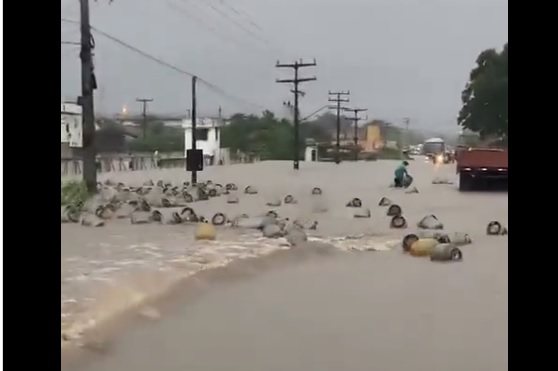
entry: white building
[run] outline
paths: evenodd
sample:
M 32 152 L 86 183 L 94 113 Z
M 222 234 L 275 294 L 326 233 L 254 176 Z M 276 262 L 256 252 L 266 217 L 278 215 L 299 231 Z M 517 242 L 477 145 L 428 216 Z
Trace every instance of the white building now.
M 61 143 L 67 143 L 68 146 L 72 148 L 81 148 L 83 144 L 82 129 L 82 108 L 80 105 L 73 103 L 61 103 Z
M 304 161 L 307 162 L 314 162 L 318 161 L 318 149 L 316 144 L 306 145 L 305 152 Z
M 213 157 L 213 164 L 215 164 L 222 160 L 222 155 L 220 146 L 221 134 L 221 130 L 224 125 L 224 121 L 220 119 L 204 118 L 200 118 L 196 120 L 196 148 L 203 151 L 204 158 L 208 161 Z M 185 150 L 184 154 L 186 158 L 186 151 L 192 148 L 192 123 L 191 119 L 184 119 L 182 126 L 184 128 L 185 142 Z

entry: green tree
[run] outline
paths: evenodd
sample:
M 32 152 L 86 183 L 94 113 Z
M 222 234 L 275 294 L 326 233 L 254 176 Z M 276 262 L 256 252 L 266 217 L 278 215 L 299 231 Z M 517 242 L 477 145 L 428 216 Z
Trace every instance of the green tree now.
M 335 114 L 330 112 L 325 113 L 320 115 L 313 120 L 306 123 L 311 127 L 315 127 L 320 128 L 321 135 L 327 133 L 327 137 L 321 138 L 324 140 L 330 140 L 336 136 L 337 126 L 337 119 Z M 348 133 L 352 133 L 353 123 L 352 121 L 348 120 L 342 116 L 340 122 L 340 130 L 341 134 L 348 132 Z
M 147 134 L 145 138 L 140 137 L 130 142 L 129 147 L 130 150 L 136 152 L 152 152 L 156 150 L 160 152 L 180 152 L 184 151 L 185 140 L 184 136 L 184 132 L 181 128 L 169 127 L 165 127 L 162 122 L 154 122 L 147 126 Z
M 476 60 L 477 66 L 470 72 L 470 78 L 462 94 L 463 105 L 458 117 L 458 125 L 477 133 L 483 138 L 488 137 L 500 137 L 507 141 L 508 129 L 508 44 L 506 43 L 501 53 L 493 49 L 483 51 Z
M 229 148 L 234 152 L 238 150 L 246 154 L 255 155 L 259 156 L 263 160 L 287 160 L 292 159 L 294 144 L 294 132 L 292 124 L 286 120 L 276 118 L 272 112 L 268 111 L 264 111 L 261 116 L 252 115 L 236 114 L 231 117 L 229 124 L 222 129 L 221 140 L 222 147 Z M 299 156 L 302 156 L 306 139 L 311 138 L 318 140 L 329 136 L 326 132 L 318 126 L 311 123 L 304 123 L 300 125 L 299 138 L 300 142 L 299 145 L 300 151 Z
M 116 153 L 124 151 L 126 144 L 125 139 L 126 133 L 124 128 L 119 124 L 113 120 L 109 119 L 98 119 L 97 124 L 101 127 L 96 132 L 94 142 L 95 148 L 97 153 Z

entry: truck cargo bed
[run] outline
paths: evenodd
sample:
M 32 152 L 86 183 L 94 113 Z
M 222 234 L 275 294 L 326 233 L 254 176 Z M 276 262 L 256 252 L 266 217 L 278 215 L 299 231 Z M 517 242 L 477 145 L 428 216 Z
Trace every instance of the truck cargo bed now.
M 508 171 L 508 153 L 506 150 L 494 149 L 470 149 L 458 152 L 456 170 L 460 177 L 459 186 L 460 190 L 470 190 L 479 186 L 488 187 L 491 182 L 498 181 L 504 181 L 507 187 Z
M 473 149 L 471 150 L 465 150 L 459 152 L 457 160 L 457 172 L 464 168 L 479 169 L 477 168 L 499 169 L 508 169 L 508 152 L 504 150 L 484 149 Z

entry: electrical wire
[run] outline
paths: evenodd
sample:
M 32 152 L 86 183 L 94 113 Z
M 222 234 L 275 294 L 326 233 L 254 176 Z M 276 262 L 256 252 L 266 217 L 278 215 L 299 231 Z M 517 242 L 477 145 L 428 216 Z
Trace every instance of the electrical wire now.
M 178 5 L 170 1 L 171 0 L 166 0 L 166 5 L 174 11 L 178 12 L 187 17 L 195 22 L 200 26 L 204 28 L 213 34 L 220 39 L 224 41 L 231 42 L 237 46 L 245 48 L 248 45 L 243 44 L 229 35 L 219 32 L 218 29 L 212 26 L 198 16 Z M 267 55 L 266 51 L 262 50 L 259 46 L 254 48 L 258 52 Z
M 223 11 L 219 8 L 215 6 L 211 3 L 207 1 L 200 1 L 201 3 L 210 8 L 214 11 L 233 24 L 255 39 L 269 46 L 269 41 L 261 37 L 248 28 L 243 25 Z M 184 2 L 188 0 L 182 0 Z
M 242 98 L 227 92 L 218 86 L 202 78 L 191 72 L 189 72 L 174 65 L 150 54 L 115 37 L 93 26 L 90 26 L 92 31 L 118 44 L 123 47 L 132 51 L 160 65 L 170 69 L 178 73 L 191 77 L 196 77 L 199 82 L 215 92 L 223 96 L 249 106 L 265 108 L 259 104 L 252 102 L 250 102 Z M 79 23 L 78 21 L 62 18 L 61 21 L 69 23 Z
M 78 21 L 74 20 L 63 17 L 61 17 L 61 21 L 66 23 L 75 24 L 79 25 L 81 23 Z
M 226 7 L 239 16 L 245 18 L 248 23 L 260 31 L 263 31 L 262 27 L 260 26 L 245 12 L 237 9 L 228 3 L 223 0 L 218 0 L 220 4 L 221 4 Z

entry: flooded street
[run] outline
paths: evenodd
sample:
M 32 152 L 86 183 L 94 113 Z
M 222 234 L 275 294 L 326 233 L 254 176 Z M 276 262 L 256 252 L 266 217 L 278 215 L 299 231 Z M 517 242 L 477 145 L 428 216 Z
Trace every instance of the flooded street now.
M 260 194 L 252 196 L 240 193 L 240 204 L 226 204 L 223 196 L 191 205 L 206 218 L 219 211 L 231 216 L 244 213 L 255 215 L 274 209 L 281 215 L 320 223 L 310 237 L 334 245 L 333 251 L 287 249 L 282 240 L 263 239 L 260 234 L 221 227 L 214 242 L 194 242 L 192 226 L 129 225 L 129 221 L 109 221 L 105 227 L 93 229 L 74 225 L 62 225 L 62 336 L 75 337 L 116 314 L 173 287 L 171 298 L 149 304 L 158 320 L 138 317 L 103 343 L 102 350 L 85 350 L 77 362 L 63 364 L 63 370 L 174 371 L 376 370 L 507 371 L 507 289 L 508 237 L 485 236 L 486 223 L 495 219 L 507 225 L 507 193 L 460 193 L 454 185 L 432 185 L 432 179 L 438 175 L 458 182 L 453 164 L 437 168 L 421 159 L 411 162 L 409 170 L 420 193 L 411 195 L 388 187 L 398 162 L 386 161 L 335 164 L 327 163 L 301 163 L 300 173 L 293 173 L 291 162 L 272 162 L 209 168 L 200 174 L 200 180 L 237 183 L 241 191 L 247 184 L 258 186 Z M 435 214 L 444 224 L 446 232 L 468 232 L 474 243 L 463 247 L 464 261 L 456 263 L 438 263 L 403 255 L 396 243 L 406 234 L 416 231 L 415 223 L 427 214 Z M 150 178 L 180 183 L 190 178 L 182 169 L 109 174 L 111 179 L 137 185 Z M 391 231 L 385 209 L 377 204 L 384 195 L 401 206 L 410 228 Z M 372 212 L 372 218 L 355 219 L 345 203 L 358 196 Z M 265 205 L 267 199 L 293 194 L 299 204 L 271 208 Z M 320 186 L 325 193 L 317 200 L 309 194 L 313 186 Z M 339 237 L 361 234 L 363 238 L 347 241 Z M 328 212 L 315 213 L 317 201 Z M 364 251 L 377 245 L 381 251 Z

